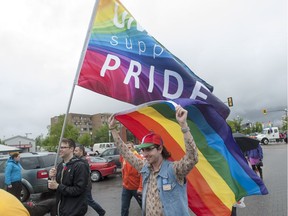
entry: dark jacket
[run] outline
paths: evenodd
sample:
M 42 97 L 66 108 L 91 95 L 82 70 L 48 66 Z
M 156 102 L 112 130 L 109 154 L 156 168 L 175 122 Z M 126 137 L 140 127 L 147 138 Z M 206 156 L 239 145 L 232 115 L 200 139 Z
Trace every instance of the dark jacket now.
M 87 211 L 86 192 L 89 175 L 87 167 L 83 161 L 75 157 L 73 157 L 67 164 L 61 163 L 58 165 L 57 170 L 56 180 L 59 184 L 56 195 L 56 199 L 58 216 L 80 216 L 84 215 Z
M 80 159 L 84 162 L 88 170 L 89 174 L 88 182 L 87 187 L 87 191 L 91 191 L 92 189 L 92 184 L 90 176 L 91 174 L 90 166 L 86 158 L 86 156 L 82 156 Z

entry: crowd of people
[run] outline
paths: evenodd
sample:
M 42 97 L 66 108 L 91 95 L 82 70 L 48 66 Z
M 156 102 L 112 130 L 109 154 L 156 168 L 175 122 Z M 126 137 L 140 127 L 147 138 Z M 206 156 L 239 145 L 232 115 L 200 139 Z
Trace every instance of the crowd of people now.
M 115 120 L 112 115 L 109 120 L 109 130 L 111 131 L 115 144 L 121 153 L 122 175 L 121 216 L 128 216 L 132 197 L 134 197 L 142 211 L 142 215 L 149 216 L 173 216 L 177 215 L 186 216 L 190 215 L 189 211 L 186 184 L 186 176 L 198 162 L 198 153 L 196 145 L 187 123 L 187 111 L 180 106 L 176 106 L 176 118 L 182 130 L 186 149 L 185 154 L 181 159 L 173 162 L 167 159 L 171 156 L 167 150 L 160 135 L 152 131 L 143 137 L 140 145 L 137 147 L 141 149 L 141 155 L 135 150 L 133 142 L 124 142 L 119 135 Z M 104 216 L 107 212 L 94 200 L 91 192 L 92 186 L 90 178 L 90 168 L 85 156 L 85 149 L 83 145 L 77 144 L 71 139 L 63 138 L 60 145 L 59 155 L 63 161 L 49 171 L 48 187 L 55 196 L 37 203 L 32 202 L 20 203 L 21 183 L 21 170 L 20 157 L 19 153 L 13 153 L 7 162 L 5 173 L 5 183 L 8 191 L 0 190 L 0 200 L 11 200 L 10 204 L 14 206 L 13 211 L 4 214 L 5 209 L 9 209 L 9 205 L 4 205 L 0 201 L 0 215 L 23 215 L 40 216 L 49 213 L 53 216 L 84 216 L 87 212 L 88 204 L 96 211 L 99 216 Z M 246 153 L 247 159 L 255 172 L 259 173 L 260 177 L 263 179 L 262 165 L 263 154 L 260 144 L 257 149 L 250 150 Z M 236 208 L 233 209 L 232 215 L 236 215 Z

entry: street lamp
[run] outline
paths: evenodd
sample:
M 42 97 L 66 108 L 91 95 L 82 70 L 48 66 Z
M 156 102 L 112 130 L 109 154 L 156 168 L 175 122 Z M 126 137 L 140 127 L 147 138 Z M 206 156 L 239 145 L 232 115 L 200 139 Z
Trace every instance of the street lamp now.
M 109 142 L 110 144 L 111 140 L 111 132 L 112 131 L 108 130 Z
M 93 144 L 92 136 L 93 134 L 91 131 L 90 133 L 91 145 Z

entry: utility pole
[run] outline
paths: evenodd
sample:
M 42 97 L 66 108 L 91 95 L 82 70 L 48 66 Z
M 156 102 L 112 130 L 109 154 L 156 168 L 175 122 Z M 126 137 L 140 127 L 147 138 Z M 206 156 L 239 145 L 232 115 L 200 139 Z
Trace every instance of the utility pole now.
M 33 133 L 25 133 L 26 137 L 27 139 L 29 134 L 30 135 Z

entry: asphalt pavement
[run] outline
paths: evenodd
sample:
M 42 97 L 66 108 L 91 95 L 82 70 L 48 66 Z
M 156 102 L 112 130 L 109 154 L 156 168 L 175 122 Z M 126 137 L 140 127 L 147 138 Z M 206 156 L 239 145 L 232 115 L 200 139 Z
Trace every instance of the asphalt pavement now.
M 263 168 L 264 182 L 269 192 L 269 195 L 257 196 L 253 196 L 245 197 L 245 208 L 237 208 L 237 216 L 287 216 L 287 145 L 282 143 L 280 144 L 273 144 L 265 146 L 262 146 L 264 155 Z M 106 216 L 117 216 L 121 215 L 121 186 L 122 180 L 120 170 L 115 174 L 110 176 L 99 182 L 93 183 L 92 193 L 94 198 L 106 211 Z M 141 216 L 141 209 L 136 201 L 132 198 L 130 209 L 130 216 Z M 87 216 L 93 216 L 98 215 L 90 206 L 88 209 Z M 195 215 L 192 212 L 191 215 Z
M 264 156 L 263 176 L 263 180 L 268 190 L 269 194 L 262 196 L 250 196 L 245 198 L 246 207 L 241 209 L 237 209 L 237 216 L 287 216 L 287 144 L 280 144 L 262 145 Z
M 262 146 L 264 155 L 264 164 L 263 168 L 264 182 L 269 192 L 269 195 L 257 196 L 253 196 L 245 197 L 246 208 L 237 208 L 237 216 L 287 216 L 287 144 L 280 143 L 282 144 L 273 144 L 265 146 Z M 107 211 L 107 216 L 119 216 L 121 208 L 121 175 L 119 173 L 105 179 L 101 182 L 93 183 L 93 196 L 98 203 Z M 132 198 L 130 209 L 130 216 L 141 216 L 141 210 L 136 201 Z M 88 208 L 87 216 L 97 215 L 95 211 L 89 207 Z M 195 215 L 192 212 L 191 215 Z

